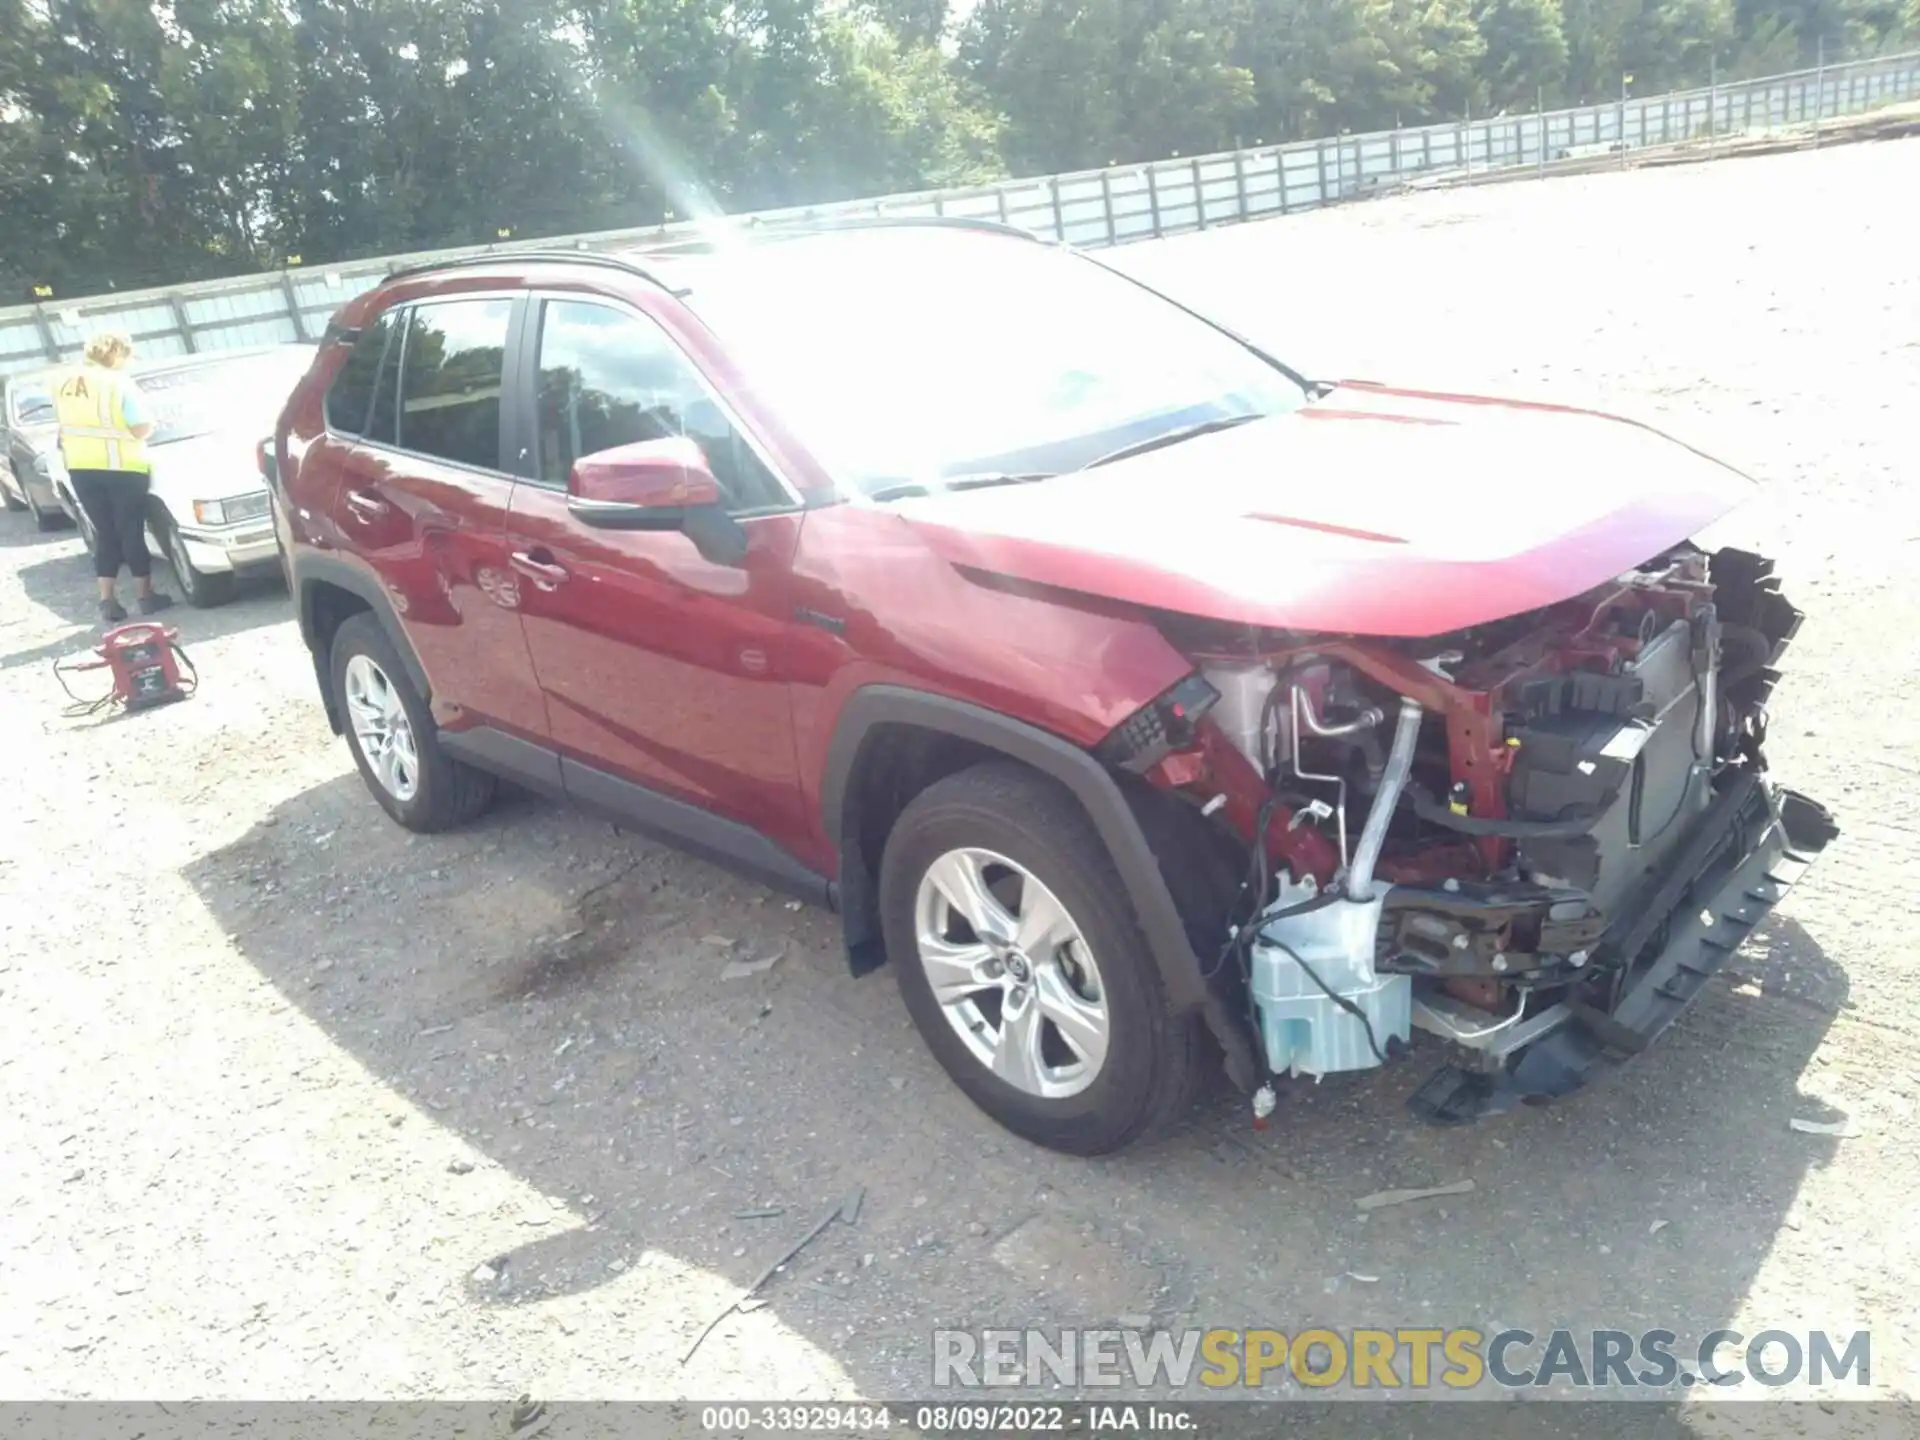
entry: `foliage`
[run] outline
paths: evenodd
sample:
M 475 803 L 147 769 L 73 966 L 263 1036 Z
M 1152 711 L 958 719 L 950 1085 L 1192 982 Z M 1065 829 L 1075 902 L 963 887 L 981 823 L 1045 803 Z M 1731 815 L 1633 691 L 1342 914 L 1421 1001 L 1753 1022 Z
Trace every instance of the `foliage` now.
M 1920 38 L 1920 0 L 974 0 L 599 0 L 0 0 L 0 304 L 44 283 L 63 294 L 142 285 L 443 245 L 647 224 L 666 217 L 789 205 L 1224 150 L 1246 144 L 1571 103 L 1616 94 L 1626 72 L 1636 93 L 1830 59 Z

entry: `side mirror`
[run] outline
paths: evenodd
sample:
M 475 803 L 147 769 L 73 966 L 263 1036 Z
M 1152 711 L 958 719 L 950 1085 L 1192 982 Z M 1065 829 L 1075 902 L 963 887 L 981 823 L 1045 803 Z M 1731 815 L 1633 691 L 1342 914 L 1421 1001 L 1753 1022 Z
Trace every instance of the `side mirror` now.
M 630 443 L 581 457 L 572 468 L 568 489 L 580 511 L 677 511 L 720 503 L 720 490 L 697 443 L 680 436 Z M 611 528 L 675 528 L 670 526 L 608 527 Z
M 749 549 L 747 533 L 724 511 L 722 491 L 697 443 L 681 436 L 630 443 L 584 456 L 575 462 L 569 478 L 569 513 L 581 523 L 598 529 L 632 531 L 680 531 L 686 534 L 703 556 L 716 564 L 739 565 Z

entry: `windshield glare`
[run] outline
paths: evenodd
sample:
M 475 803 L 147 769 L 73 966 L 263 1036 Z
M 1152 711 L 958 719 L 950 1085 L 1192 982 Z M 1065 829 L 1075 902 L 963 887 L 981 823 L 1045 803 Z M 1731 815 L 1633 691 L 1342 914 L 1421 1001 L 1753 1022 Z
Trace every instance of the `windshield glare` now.
M 31 382 L 15 388 L 12 397 L 12 420 L 25 428 L 56 423 L 57 415 L 51 391 Z
M 205 364 L 133 375 L 157 427 L 147 443 L 159 445 L 233 428 L 256 430 L 270 425 L 312 360 L 310 350 L 291 346 L 287 351 L 212 360 Z
M 1159 297 L 1081 256 L 1029 242 L 931 230 L 851 233 L 788 241 L 717 262 L 686 301 L 727 342 L 755 386 L 839 478 L 862 490 L 990 473 L 1053 473 L 1078 468 L 1110 451 L 1191 424 L 1232 416 L 1290 412 L 1307 400 L 1299 385 L 1239 343 Z

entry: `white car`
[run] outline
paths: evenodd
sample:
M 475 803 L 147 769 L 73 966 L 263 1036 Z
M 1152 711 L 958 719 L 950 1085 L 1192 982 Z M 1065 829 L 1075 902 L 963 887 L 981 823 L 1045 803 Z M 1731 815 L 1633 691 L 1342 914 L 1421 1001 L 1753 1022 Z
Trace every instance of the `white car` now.
M 146 399 L 156 430 L 147 443 L 152 472 L 148 521 L 149 545 L 169 562 L 187 602 L 205 609 L 230 600 L 240 574 L 278 565 L 278 545 L 256 448 L 259 437 L 272 432 L 284 402 L 313 359 L 315 345 L 285 344 L 134 364 L 129 369 Z M 53 486 L 62 509 L 78 524 L 91 551 L 95 539 L 63 469 L 56 467 Z

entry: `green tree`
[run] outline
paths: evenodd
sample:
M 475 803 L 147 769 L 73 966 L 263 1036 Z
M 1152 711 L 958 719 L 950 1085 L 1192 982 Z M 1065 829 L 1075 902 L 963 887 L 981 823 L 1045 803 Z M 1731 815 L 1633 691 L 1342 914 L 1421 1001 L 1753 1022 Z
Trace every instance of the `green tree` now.
M 1785 68 L 1920 36 L 1920 0 L 982 0 L 955 29 L 949 0 L 167 0 L 0 0 L 0 286 L 52 283 L 63 294 L 230 274 L 300 254 L 310 262 L 490 240 L 503 228 L 525 238 L 982 181 L 1012 170 L 1031 175 L 1529 107 L 1541 91 L 1562 102 L 1611 98 L 1628 72 L 1636 95 L 1703 82 L 1716 62 L 1730 75 Z
M 1233 11 L 1200 0 L 986 0 L 970 19 L 960 42 L 961 63 L 1006 118 L 1005 154 L 1016 173 L 1087 168 L 1227 149 L 1252 120 L 1256 102 L 1254 76 L 1234 59 Z
M 1494 110 L 1527 108 L 1544 96 L 1550 102 L 1558 101 L 1568 73 L 1569 49 L 1559 0 L 1480 0 L 1473 19 L 1485 46 L 1479 76 L 1488 105 Z

